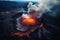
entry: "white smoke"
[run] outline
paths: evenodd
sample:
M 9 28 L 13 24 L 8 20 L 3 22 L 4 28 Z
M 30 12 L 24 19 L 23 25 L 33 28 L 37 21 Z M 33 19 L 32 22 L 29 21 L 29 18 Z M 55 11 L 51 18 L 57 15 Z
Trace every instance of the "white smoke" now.
M 57 0 L 38 0 L 39 5 L 38 3 L 36 7 L 36 4 L 34 4 L 31 2 L 29 2 L 28 7 L 28 13 L 32 11 L 30 10 L 39 11 L 40 11 L 40 13 L 36 13 L 41 16 L 41 15 L 47 11 L 52 11 L 50 10 L 53 6 L 54 5 L 59 3 L 59 1 Z
M 51 3 L 56 4 L 60 3 L 60 0 L 38 0 L 39 3 L 43 3 L 46 4 L 46 5 Z
M 47 7 L 48 6 L 42 3 L 37 4 L 37 7 L 35 3 L 34 6 L 32 2 L 29 2 L 28 7 L 28 13 L 32 11 L 33 10 L 37 12 L 37 13 L 34 14 L 41 16 L 42 14 L 43 13 L 47 11 L 49 11 L 51 10 Z M 38 12 L 39 10 L 39 14 Z

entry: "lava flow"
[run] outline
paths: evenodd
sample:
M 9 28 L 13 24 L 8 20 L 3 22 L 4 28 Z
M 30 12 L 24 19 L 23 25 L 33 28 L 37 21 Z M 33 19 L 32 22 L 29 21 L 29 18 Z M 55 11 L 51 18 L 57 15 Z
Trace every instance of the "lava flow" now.
M 19 32 L 21 31 L 16 32 L 12 32 L 13 37 L 15 35 L 19 37 L 21 37 L 25 36 L 30 37 L 29 35 L 30 33 L 35 31 L 37 29 L 36 25 L 39 26 L 37 25 L 38 23 L 38 22 L 35 18 L 34 19 L 32 15 L 23 14 L 21 18 L 21 20 L 19 20 L 22 24 L 23 25 L 27 26 L 28 27 L 32 30 L 29 31 L 29 30 L 25 32 Z M 33 26 L 35 28 L 31 29 Z M 40 26 L 40 23 L 39 25 Z M 40 28 L 42 27 L 39 27 Z
M 36 25 L 37 21 L 32 17 L 27 15 L 25 16 L 23 16 L 22 19 L 22 24 L 27 26 L 30 27 L 28 26 L 32 26 Z

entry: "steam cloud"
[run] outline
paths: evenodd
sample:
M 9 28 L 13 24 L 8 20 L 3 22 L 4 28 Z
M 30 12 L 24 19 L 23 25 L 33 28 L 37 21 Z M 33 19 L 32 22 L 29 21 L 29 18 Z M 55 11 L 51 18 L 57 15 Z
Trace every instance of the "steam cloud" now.
M 54 5 L 55 5 L 59 3 L 60 3 L 60 0 L 38 0 L 39 5 L 38 3 L 37 5 L 32 3 L 33 2 L 29 2 L 28 7 L 27 5 L 28 9 L 28 13 L 32 11 L 32 10 L 36 11 L 40 11 L 40 13 L 36 13 L 40 16 L 45 12 L 48 11 L 52 11 L 50 10 L 53 6 Z

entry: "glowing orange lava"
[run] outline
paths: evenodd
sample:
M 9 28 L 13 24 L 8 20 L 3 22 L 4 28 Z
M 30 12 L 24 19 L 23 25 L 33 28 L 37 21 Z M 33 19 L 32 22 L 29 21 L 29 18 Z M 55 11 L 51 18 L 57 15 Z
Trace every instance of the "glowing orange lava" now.
M 26 17 L 26 19 L 24 16 L 24 19 L 22 21 L 23 24 L 27 26 L 34 26 L 36 24 L 36 20 L 35 19 L 30 17 Z
M 22 21 L 21 21 L 23 25 L 25 25 L 29 27 L 30 25 L 30 27 L 36 25 L 38 23 L 36 19 L 35 19 L 30 15 L 31 16 L 25 15 L 22 17 Z M 13 35 L 11 36 L 16 36 L 21 37 L 26 36 L 30 38 L 30 33 L 35 31 L 37 29 L 32 29 L 30 32 L 29 30 L 25 32 L 19 32 L 21 31 L 15 32 L 10 33 Z M 39 29 L 43 27 L 43 23 L 42 22 L 38 28 L 39 28 Z

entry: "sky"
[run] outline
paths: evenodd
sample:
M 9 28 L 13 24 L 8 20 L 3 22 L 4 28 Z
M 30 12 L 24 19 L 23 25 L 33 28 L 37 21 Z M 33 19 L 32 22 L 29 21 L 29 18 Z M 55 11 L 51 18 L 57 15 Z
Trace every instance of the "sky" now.
M 35 1 L 35 2 L 39 0 L 0 0 L 1 1 Z
M 29 1 L 36 2 L 43 3 L 41 2 L 45 3 L 43 2 L 48 3 L 52 3 L 50 2 L 55 3 L 60 3 L 60 0 L 0 0 L 1 1 L 18 1 L 16 2 L 23 1 Z
M 37 0 L 10 0 L 13 1 L 39 1 Z

